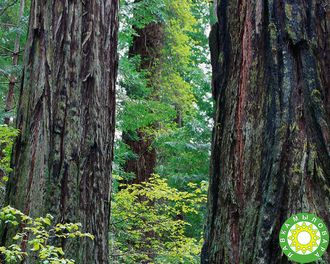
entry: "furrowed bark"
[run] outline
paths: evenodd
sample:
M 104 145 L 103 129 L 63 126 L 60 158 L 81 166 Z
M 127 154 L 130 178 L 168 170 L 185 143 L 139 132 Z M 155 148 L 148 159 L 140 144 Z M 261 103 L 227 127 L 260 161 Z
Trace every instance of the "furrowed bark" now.
M 7 203 L 31 216 L 41 216 L 51 212 L 57 222 L 81 222 L 85 231 L 91 233 L 96 237 L 93 241 L 88 239 L 81 241 L 68 240 L 62 243 L 68 258 L 72 258 L 78 263 L 108 263 L 108 234 L 110 209 L 111 167 L 113 152 L 115 101 L 115 84 L 117 72 L 117 60 L 118 0 L 76 1 L 54 1 L 32 0 L 29 30 L 17 118 L 17 126 L 21 131 L 13 152 L 13 163 L 14 171 L 9 180 L 7 192 Z M 4 242 L 9 243 L 14 230 L 8 228 L 3 235 Z M 24 263 L 34 263 L 34 259 L 28 258 Z
M 330 227 L 330 89 L 329 19 L 330 13 L 329 5 L 323 0 L 302 1 L 280 0 L 253 0 L 242 1 L 217 0 L 218 22 L 211 28 L 210 43 L 213 71 L 213 95 L 216 103 L 215 124 L 213 133 L 211 170 L 205 243 L 202 252 L 202 263 L 238 264 L 243 263 L 289 263 L 288 258 L 281 253 L 278 238 L 280 227 L 291 214 L 302 212 L 312 212 L 323 218 Z M 330 260 L 330 248 L 322 258 L 327 264 Z
M 163 25 L 160 23 L 152 23 L 147 25 L 142 29 L 136 29 L 137 33 L 133 40 L 133 43 L 128 54 L 132 57 L 138 55 L 141 59 L 140 70 L 146 70 L 149 72 L 148 81 L 148 86 L 152 89 L 156 89 L 157 85 L 154 79 L 158 68 L 164 41 Z M 148 135 L 141 129 L 134 131 L 125 131 L 123 134 L 123 140 L 125 144 L 127 144 L 136 157 L 132 159 L 127 160 L 125 166 L 125 171 L 134 174 L 135 178 L 128 182 L 135 183 L 140 183 L 148 180 L 153 173 L 156 165 L 156 157 L 157 159 L 156 151 L 153 145 L 154 140 L 152 136 Z M 133 91 L 127 91 L 127 95 L 133 99 L 138 96 Z

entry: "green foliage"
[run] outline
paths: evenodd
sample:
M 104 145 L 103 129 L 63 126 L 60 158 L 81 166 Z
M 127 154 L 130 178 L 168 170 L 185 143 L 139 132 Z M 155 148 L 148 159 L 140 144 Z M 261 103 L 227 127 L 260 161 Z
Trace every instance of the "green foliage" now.
M 165 104 L 158 101 L 146 100 L 131 100 L 126 102 L 124 110 L 121 117 L 122 123 L 122 129 L 126 131 L 134 131 L 138 129 L 143 130 L 152 134 L 150 126 L 157 123 L 164 126 L 175 118 L 176 114 L 175 110 Z
M 31 255 L 36 256 L 37 260 L 36 264 L 71 264 L 75 263 L 74 260 L 65 258 L 65 254 L 62 248 L 51 243 L 56 239 L 82 238 L 86 237 L 91 239 L 95 239 L 90 233 L 83 233 L 80 231 L 81 227 L 81 223 L 53 224 L 53 217 L 48 214 L 44 217 L 32 218 L 24 214 L 18 210 L 8 206 L 0 210 L 0 224 L 3 228 L 7 224 L 16 226 L 21 225 L 21 231 L 15 234 L 12 239 L 12 240 L 16 242 L 7 247 L 0 247 L 0 252 L 4 257 L 7 263 L 17 263 L 23 260 L 26 256 Z
M 169 1 L 169 13 L 171 23 L 167 30 L 167 44 L 164 52 L 169 58 L 162 69 L 162 79 L 161 79 L 163 98 L 166 97 L 170 104 L 174 104 L 181 117 L 183 123 L 171 130 L 165 132 L 167 133 L 159 134 L 155 143 L 158 157 L 157 172 L 162 176 L 168 178 L 171 186 L 175 186 L 183 191 L 186 183 L 191 181 L 196 182 L 200 182 L 208 179 L 210 147 L 212 125 L 213 107 L 211 97 L 209 59 L 208 42 L 206 33 L 209 19 L 209 9 L 207 1 L 194 1 L 186 0 L 184 1 Z M 202 219 L 197 225 L 201 228 Z
M 165 41 L 161 58 L 156 71 L 140 69 L 140 56 L 128 57 L 128 48 L 131 44 L 126 37 L 120 37 L 121 46 L 120 73 L 120 88 L 125 90 L 127 96 L 122 96 L 118 101 L 119 116 L 118 121 L 120 131 L 131 131 L 135 129 L 151 129 L 158 130 L 153 133 L 162 136 L 161 132 L 169 133 L 163 127 L 175 128 L 177 116 L 186 121 L 197 117 L 205 120 L 206 124 L 211 119 L 212 109 L 210 94 L 210 71 L 204 69 L 204 64 L 209 63 L 207 38 L 205 34 L 209 11 L 207 1 L 177 0 L 158 1 L 154 0 L 142 0 L 137 2 L 129 1 L 123 1 L 121 11 L 121 23 L 125 25 L 121 31 L 131 29 L 130 33 L 131 39 L 135 33 L 135 29 L 142 28 L 150 23 L 161 21 L 164 25 L 165 31 Z M 198 114 L 200 106 L 207 109 L 206 115 Z M 204 126 L 204 128 L 209 130 L 209 126 Z M 140 19 L 143 13 L 144 18 Z
M 164 10 L 165 6 L 163 1 L 159 0 L 144 0 L 140 1 L 128 0 L 121 0 L 120 16 L 120 20 L 119 43 L 119 49 L 121 50 L 128 49 L 132 43 L 133 37 L 136 33 L 136 29 L 140 29 L 149 24 L 155 22 L 159 22 L 164 20 Z
M 144 70 L 138 70 L 141 60 L 139 55 L 132 57 L 128 58 L 127 56 L 123 56 L 120 61 L 119 65 L 120 77 L 120 85 L 125 88 L 126 92 L 130 98 L 135 99 L 142 99 L 147 97 L 151 94 L 152 90 L 147 85 L 147 78 L 148 72 Z
M 195 122 L 197 120 L 192 120 L 186 123 L 185 127 L 180 128 L 163 135 L 157 140 L 157 147 L 159 150 L 159 157 L 160 163 L 157 169 L 158 173 L 169 178 L 175 180 L 170 183 L 178 186 L 180 180 L 186 185 L 186 180 L 191 181 L 199 182 L 207 179 L 209 166 L 208 161 L 210 145 L 209 140 L 209 133 L 198 128 L 203 125 Z
M 158 175 L 154 175 L 149 182 L 145 182 L 140 184 L 122 185 L 120 191 L 114 196 L 114 200 L 112 204 L 112 216 L 111 227 L 113 232 L 111 258 L 113 263 L 139 263 L 147 261 L 154 261 L 149 263 L 199 263 L 199 254 L 201 246 L 201 241 L 186 235 L 186 230 L 189 225 L 186 218 L 192 215 L 198 215 L 200 208 L 206 201 L 206 183 L 199 187 L 195 184 L 191 183 L 187 187 L 190 191 L 179 191 L 175 188 L 170 187 L 165 179 L 161 179 Z
M 4 125 L 0 125 L 0 186 L 3 186 L 6 181 L 7 181 L 9 173 L 11 172 L 10 164 L 11 152 L 13 143 L 15 139 L 18 134 L 18 130 L 8 126 Z
M 4 117 L 10 116 L 10 117 L 14 116 L 15 111 L 14 109 L 10 112 L 4 113 L 5 100 L 8 89 L 9 81 L 11 76 L 15 76 L 17 78 L 18 82 L 16 82 L 15 88 L 19 86 L 19 78 L 21 74 L 23 49 L 26 40 L 28 19 L 29 10 L 26 8 L 23 17 L 19 18 L 19 13 L 20 1 L 12 0 L 4 0 L 0 2 L 0 95 L 1 99 L 0 102 L 0 117 L 1 121 Z M 19 58 L 18 65 L 14 66 L 12 64 L 12 59 L 16 38 L 19 38 L 21 48 L 19 54 Z M 30 3 L 29 0 L 24 4 L 28 7 Z M 16 94 L 18 91 L 18 89 L 14 89 Z
M 194 106 L 195 98 L 192 85 L 187 78 L 188 72 L 191 65 L 192 50 L 191 47 L 195 44 L 189 33 L 196 31 L 194 27 L 197 21 L 193 15 L 192 10 L 193 4 L 191 0 L 165 0 L 167 1 L 148 0 L 136 1 L 138 2 L 126 1 L 122 4 L 121 18 L 122 28 L 120 38 L 122 57 L 120 61 L 120 84 L 125 90 L 130 99 L 147 99 L 156 100 L 166 104 L 176 110 L 179 115 L 186 115 L 195 111 Z M 140 69 L 139 65 L 140 60 L 137 56 L 133 57 L 129 57 L 127 53 L 134 35 L 136 34 L 136 29 L 141 28 L 153 22 L 162 22 L 165 29 L 165 41 L 160 61 L 157 65 L 157 70 L 149 69 L 149 71 Z M 173 122 L 175 121 L 170 115 L 166 118 Z M 126 111 L 129 115 L 134 113 Z
M 117 129 L 124 132 L 134 138 L 139 139 L 136 132 L 142 130 L 153 141 L 152 146 L 157 150 L 157 162 L 156 171 L 162 179 L 167 179 L 166 185 L 177 192 L 193 193 L 188 183 L 204 184 L 208 179 L 213 109 L 210 84 L 209 50 L 207 37 L 209 26 L 209 3 L 205 0 L 178 0 L 152 1 L 142 0 L 138 2 L 126 1 L 121 10 L 120 59 L 119 79 L 120 83 L 117 107 L 119 113 L 117 121 Z M 120 263 L 137 263 L 142 259 L 155 250 L 162 253 L 163 258 L 157 254 L 157 263 L 181 263 L 178 256 L 170 258 L 172 251 L 168 248 L 158 249 L 149 245 L 151 241 L 147 243 L 138 242 L 139 239 L 146 240 L 144 236 L 133 239 L 130 232 L 125 235 L 124 230 L 134 227 L 130 221 L 123 220 L 120 224 L 113 224 L 113 235 L 112 239 L 114 244 L 113 259 Z M 130 57 L 128 53 L 133 37 L 136 33 L 136 29 L 141 28 L 153 22 L 162 22 L 165 36 L 161 57 L 156 65 L 157 69 L 141 70 L 139 56 Z M 184 237 L 194 240 L 194 246 L 201 241 L 205 211 L 205 204 L 199 204 L 197 212 L 184 214 Z M 115 151 L 114 172 L 125 179 L 131 179 L 135 176 L 124 171 L 125 161 L 137 157 L 121 139 L 117 138 Z M 136 211 L 134 197 L 123 198 L 124 193 L 129 196 L 128 187 L 114 194 L 114 201 L 119 204 L 113 206 L 113 213 L 119 205 L 125 215 Z M 154 225 L 157 218 L 163 220 L 162 212 L 156 212 L 152 202 L 148 209 L 154 215 L 145 219 L 145 224 Z M 161 244 L 165 241 L 156 236 L 151 242 Z M 168 230 L 175 230 L 175 223 L 169 223 Z M 114 189 L 119 188 L 118 181 L 114 181 Z M 121 203 L 125 201 L 132 205 L 124 207 Z M 194 263 L 195 260 L 189 260 L 185 259 L 186 263 Z M 141 20 L 141 14 L 147 14 Z M 185 251 L 191 250 L 180 248 Z
M 164 0 L 166 6 L 165 39 L 165 43 L 163 51 L 163 58 L 159 76 L 160 80 L 160 88 L 157 95 L 165 102 L 170 105 L 174 105 L 180 115 L 185 115 L 190 114 L 193 110 L 193 104 L 195 100 L 191 84 L 187 79 L 187 75 L 191 59 L 191 47 L 194 43 L 189 33 L 193 31 L 196 20 L 192 13 L 192 2 L 189 0 Z

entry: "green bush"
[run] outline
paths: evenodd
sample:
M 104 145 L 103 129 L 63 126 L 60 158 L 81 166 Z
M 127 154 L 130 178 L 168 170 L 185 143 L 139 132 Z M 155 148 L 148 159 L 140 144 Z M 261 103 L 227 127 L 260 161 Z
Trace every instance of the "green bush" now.
M 62 239 L 87 237 L 91 239 L 95 238 L 91 234 L 80 232 L 81 224 L 77 223 L 55 224 L 53 222 L 53 217 L 48 214 L 44 217 L 32 218 L 24 214 L 18 210 L 8 206 L 0 210 L 0 225 L 3 229 L 7 225 L 21 226 L 22 228 L 16 233 L 12 239 L 15 242 L 7 247 L 0 247 L 0 252 L 3 256 L 7 264 L 16 263 L 21 261 L 30 254 L 37 257 L 38 262 L 34 264 L 72 264 L 76 262 L 74 260 L 65 258 L 65 254 L 62 248 L 54 245 L 50 242 L 57 238 Z M 22 245 L 26 245 L 24 251 Z
M 9 173 L 11 172 L 10 164 L 11 152 L 13 143 L 15 139 L 18 134 L 18 130 L 14 128 L 10 127 L 6 125 L 0 125 L 0 186 L 2 185 L 3 186 L 5 181 L 7 181 Z
M 112 205 L 112 219 L 111 224 L 112 234 L 110 243 L 112 247 L 111 250 L 111 256 L 112 263 L 123 263 L 127 264 L 134 263 L 169 263 L 173 264 L 178 263 L 199 263 L 199 257 L 202 241 L 186 235 L 186 229 L 189 224 L 185 217 L 191 214 L 198 214 L 200 210 L 200 206 L 204 205 L 206 201 L 206 185 L 199 187 L 195 184 L 189 184 L 190 192 L 183 192 L 169 186 L 166 180 L 154 175 L 149 181 L 139 184 L 133 184 L 121 185 L 121 189 L 114 197 Z

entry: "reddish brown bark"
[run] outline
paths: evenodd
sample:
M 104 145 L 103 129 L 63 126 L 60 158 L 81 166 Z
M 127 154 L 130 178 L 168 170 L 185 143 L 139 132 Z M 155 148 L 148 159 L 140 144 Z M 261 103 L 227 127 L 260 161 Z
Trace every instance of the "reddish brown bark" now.
M 301 212 L 312 212 L 324 219 L 330 227 L 330 140 L 329 63 L 329 7 L 324 0 L 305 1 L 273 0 L 264 1 L 258 0 L 236 1 L 218 0 L 216 4 L 218 21 L 212 28 L 210 42 L 213 71 L 213 94 L 216 104 L 215 123 L 212 146 L 212 160 L 205 241 L 202 253 L 202 263 L 216 264 L 267 263 L 290 263 L 281 251 L 278 243 L 279 228 L 291 214 Z M 323 259 L 327 264 L 330 260 L 328 250 Z
M 87 239 L 80 241 L 67 240 L 63 245 L 68 258 L 72 258 L 79 264 L 108 263 L 108 240 L 111 181 L 111 166 L 113 155 L 115 100 L 115 85 L 117 69 L 118 0 L 86 1 L 54 1 L 32 0 L 29 29 L 17 117 L 17 124 L 20 134 L 13 151 L 13 163 L 14 171 L 9 180 L 7 191 L 7 203 L 33 217 L 51 213 L 57 222 L 81 222 L 85 231 L 92 233 L 95 237 L 94 241 Z M 9 243 L 13 230 L 7 229 L 3 237 L 5 242 Z M 30 259 L 26 259 L 26 263 L 35 263 Z

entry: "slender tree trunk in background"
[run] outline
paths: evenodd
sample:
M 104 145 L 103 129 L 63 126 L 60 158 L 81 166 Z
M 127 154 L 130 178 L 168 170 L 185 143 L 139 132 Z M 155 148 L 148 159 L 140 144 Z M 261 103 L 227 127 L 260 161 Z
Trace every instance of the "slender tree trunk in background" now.
M 14 107 L 14 91 L 15 85 L 17 81 L 17 77 L 10 74 L 9 79 L 9 85 L 6 100 L 5 112 L 7 112 L 11 111 Z M 13 60 L 12 65 L 17 67 L 18 63 L 20 50 L 20 33 L 17 33 L 16 36 L 14 45 Z M 18 21 L 21 22 L 24 12 L 25 4 L 25 0 L 21 0 L 20 2 L 19 17 Z M 4 123 L 9 125 L 10 121 L 10 117 L 5 117 Z
M 213 136 L 212 163 L 208 207 L 208 217 L 201 263 L 237 264 L 260 263 L 289 263 L 286 256 L 281 255 L 278 239 L 280 227 L 291 214 L 301 212 L 312 212 L 323 218 L 330 228 L 330 81 L 329 26 L 330 6 L 326 0 L 297 1 L 281 0 L 232 0 L 218 0 L 218 22 L 213 26 L 210 37 L 210 45 L 212 53 L 213 79 L 213 94 L 216 104 L 215 126 Z M 329 248 L 323 259 L 326 263 L 330 263 Z
M 69 241 L 64 242 L 64 249 L 68 254 L 68 258 L 73 258 L 78 264 L 89 263 L 108 263 L 108 234 L 110 207 L 111 167 L 113 152 L 115 101 L 115 84 L 117 69 L 117 58 L 118 0 L 78 1 L 56 1 L 32 0 L 29 29 L 24 68 L 18 110 L 17 125 L 21 132 L 13 151 L 13 160 L 14 172 L 9 181 L 7 192 L 7 203 L 31 216 L 40 216 L 50 212 L 58 222 L 81 222 L 85 231 L 95 235 L 95 240 Z M 4 234 L 4 241 L 9 242 L 13 230 L 9 229 Z M 35 263 L 34 260 L 28 259 L 26 263 Z
M 141 29 L 137 29 L 137 36 L 134 37 L 132 46 L 130 49 L 130 56 L 140 55 L 141 61 L 140 69 L 149 71 L 148 82 L 148 86 L 153 90 L 157 85 L 154 77 L 155 77 L 162 51 L 164 39 L 163 25 L 160 23 L 152 23 Z M 153 137 L 140 130 L 135 131 L 125 131 L 123 134 L 123 142 L 128 145 L 133 153 L 136 155 L 136 158 L 128 160 L 125 165 L 125 171 L 134 174 L 135 178 L 130 182 L 135 183 L 140 183 L 148 180 L 150 176 L 154 171 L 156 164 L 156 151 L 153 145 Z M 131 98 L 136 98 L 135 92 L 127 91 L 127 95 Z
M 144 97 L 148 100 L 151 99 L 157 86 L 156 81 L 157 68 L 159 70 L 159 63 L 163 46 L 164 37 L 163 26 L 161 23 L 151 23 L 140 29 L 135 29 L 137 33 L 133 40 L 132 46 L 130 47 L 129 54 L 130 57 L 136 56 L 140 56 L 141 61 L 139 70 L 147 71 L 147 82 L 148 88 L 152 89 L 151 95 Z M 135 177 L 131 180 L 125 182 L 127 183 L 141 183 L 149 180 L 155 169 L 157 156 L 156 150 L 153 145 L 154 138 L 143 131 L 143 129 L 139 129 L 135 131 L 123 131 L 123 142 L 129 146 L 130 150 L 134 153 L 135 157 L 126 161 L 124 169 L 128 173 L 133 173 Z M 150 239 L 146 239 L 154 236 L 153 232 L 146 232 L 143 239 L 150 249 Z M 139 96 L 132 91 L 131 91 L 127 90 L 127 94 L 130 98 L 135 99 Z M 146 252 L 150 260 L 153 260 L 155 252 Z M 144 264 L 150 263 L 149 261 L 140 262 Z M 153 126 L 152 129 L 156 129 Z

